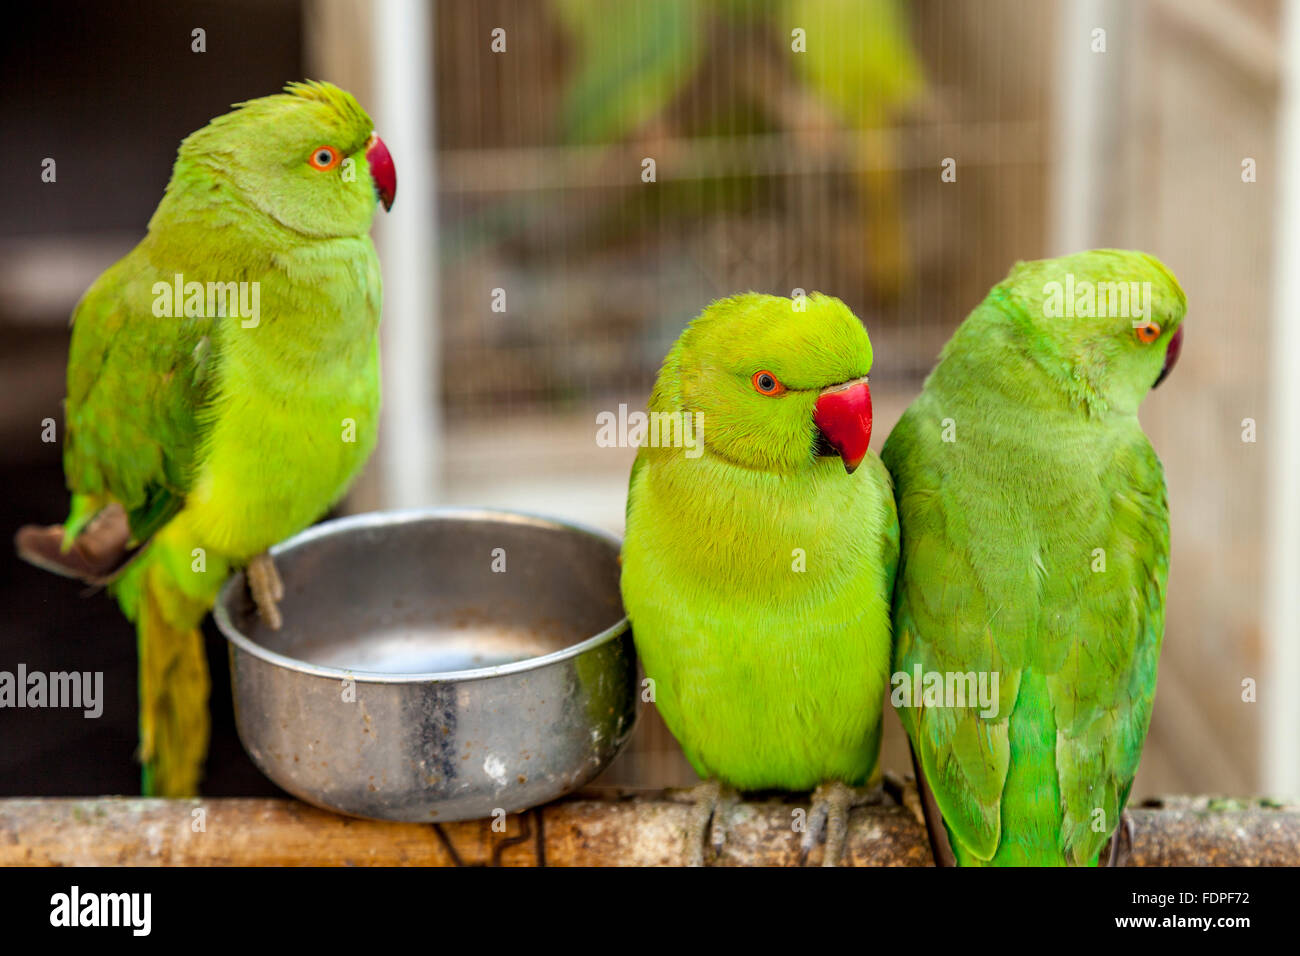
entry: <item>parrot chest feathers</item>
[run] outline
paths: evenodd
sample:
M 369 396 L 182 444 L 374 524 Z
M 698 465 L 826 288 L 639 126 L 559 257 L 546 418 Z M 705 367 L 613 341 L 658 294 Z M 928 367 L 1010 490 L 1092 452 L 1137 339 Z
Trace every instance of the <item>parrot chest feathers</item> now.
M 238 560 L 251 557 L 311 524 L 342 496 L 374 448 L 379 416 L 379 267 L 369 240 L 335 240 L 317 245 L 343 255 L 323 256 L 319 247 L 299 256 L 280 256 L 279 265 L 263 281 L 261 322 L 254 328 L 231 322 L 224 327 L 220 363 L 212 402 L 204 412 L 207 425 L 202 454 L 186 504 L 186 520 L 206 545 Z
M 647 675 L 656 681 L 658 709 L 698 771 L 742 788 L 807 788 L 829 778 L 862 783 L 874 767 L 890 644 L 889 609 L 897 531 L 887 476 L 875 457 L 851 477 L 837 460 L 817 464 L 817 473 L 783 477 L 725 465 L 657 461 L 640 470 L 633 493 L 623 557 L 623 595 Z
M 373 343 L 368 367 L 355 375 L 350 368 L 323 368 L 293 396 L 273 401 L 258 401 L 256 388 L 250 394 L 227 385 L 214 407 L 215 417 L 200 467 L 186 507 L 191 525 L 210 546 L 235 558 L 248 558 L 313 523 L 341 497 L 372 451 L 377 434 L 379 402 L 377 343 Z M 242 384 L 255 384 L 260 376 L 249 374 Z
M 690 460 L 658 462 L 648 471 L 646 513 L 657 517 L 639 532 L 654 543 L 656 557 L 702 587 L 726 596 L 812 603 L 831 596 L 860 570 L 874 532 L 892 519 L 892 501 L 887 484 L 871 488 L 873 475 L 848 476 L 837 461 L 820 461 L 810 473 L 783 476 L 719 463 L 711 467 L 721 474 L 700 481 Z

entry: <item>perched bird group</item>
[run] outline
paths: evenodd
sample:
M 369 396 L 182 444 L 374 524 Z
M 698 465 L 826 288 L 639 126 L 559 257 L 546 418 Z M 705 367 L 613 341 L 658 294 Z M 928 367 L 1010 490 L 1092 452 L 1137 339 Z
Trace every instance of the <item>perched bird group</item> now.
M 848 810 L 875 773 L 885 696 L 895 704 L 911 741 L 916 777 L 937 861 L 962 865 L 1093 865 L 1122 818 L 1149 722 L 1161 639 L 1169 556 L 1168 509 L 1161 465 L 1137 421 L 1138 404 L 1178 359 L 1186 298 L 1167 268 L 1142 252 L 1099 250 L 1017 265 L 962 324 L 878 457 L 869 452 L 872 350 L 863 325 L 836 299 L 815 295 L 799 301 L 749 293 L 715 302 L 690 324 L 669 353 L 650 398 L 651 411 L 701 416 L 703 454 L 686 457 L 678 447 L 641 447 L 631 474 L 622 578 L 623 598 L 660 714 L 703 779 L 689 843 L 702 863 L 709 820 L 715 844 L 725 838 L 725 814 L 734 790 L 818 788 L 803 837 L 804 854 L 825 831 L 824 862 L 835 864 L 843 851 Z
M 621 591 L 658 710 L 702 779 L 690 838 L 694 862 L 705 862 L 709 824 L 718 843 L 736 791 L 816 789 L 802 841 L 805 855 L 825 835 L 825 863 L 840 860 L 851 807 L 875 784 L 885 699 L 894 702 L 911 741 L 916 778 L 937 861 L 968 865 L 1094 865 L 1121 821 L 1149 722 L 1161 641 L 1169 551 L 1168 509 L 1161 465 L 1137 421 L 1138 404 L 1178 358 L 1186 300 L 1176 280 L 1158 260 L 1138 252 L 1100 250 L 1018 265 L 964 321 L 878 457 L 870 451 L 872 346 L 863 325 L 839 299 L 743 294 L 715 302 L 687 327 L 667 356 L 648 402 L 651 413 L 681 422 L 638 450 L 629 489 Z M 139 632 L 140 750 L 146 794 L 195 794 L 208 743 L 208 679 L 199 626 L 231 568 L 244 567 L 264 621 L 277 628 L 283 587 L 266 550 L 319 518 L 345 491 L 374 446 L 378 413 L 379 266 L 368 233 L 377 204 L 393 204 L 394 163 L 353 96 L 327 83 L 299 83 L 217 118 L 182 142 L 171 180 L 141 243 L 95 282 L 74 311 L 63 458 L 72 502 L 64 524 L 20 530 L 17 550 L 34 564 L 109 587 Z M 703 431 L 687 446 L 671 441 L 696 422 Z

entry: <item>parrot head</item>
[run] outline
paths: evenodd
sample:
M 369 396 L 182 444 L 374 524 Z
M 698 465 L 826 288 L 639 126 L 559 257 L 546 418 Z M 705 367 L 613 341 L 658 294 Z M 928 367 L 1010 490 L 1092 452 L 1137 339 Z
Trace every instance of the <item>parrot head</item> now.
M 168 193 L 188 194 L 201 201 L 204 190 L 233 192 L 239 201 L 293 231 L 316 239 L 359 235 L 369 231 L 377 201 L 390 209 L 396 192 L 395 165 L 384 143 L 375 134 L 369 117 L 351 94 L 327 82 L 288 83 L 286 92 L 239 103 L 233 111 L 216 118 L 183 140 Z
M 1022 327 L 1027 351 L 1072 391 L 1084 390 L 1116 408 L 1135 409 L 1145 395 L 1168 376 L 1181 353 L 1186 297 L 1176 278 L 1157 258 L 1138 251 L 1099 249 L 1059 258 L 1018 263 L 990 295 L 990 300 L 1004 308 L 1009 303 L 1017 307 L 1007 310 Z
M 786 473 L 819 465 L 822 460 L 837 455 L 851 474 L 866 455 L 871 432 L 872 409 L 867 377 L 874 359 L 871 344 L 863 325 L 840 300 L 816 293 L 799 300 L 749 293 L 716 301 L 690 324 L 670 353 L 651 400 L 652 409 L 702 414 L 704 446 L 721 459 L 749 468 Z

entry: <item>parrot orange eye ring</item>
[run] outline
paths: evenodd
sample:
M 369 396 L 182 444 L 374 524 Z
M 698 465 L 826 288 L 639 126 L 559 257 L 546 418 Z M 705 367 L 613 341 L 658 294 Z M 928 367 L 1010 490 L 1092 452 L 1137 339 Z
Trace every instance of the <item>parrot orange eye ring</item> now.
M 761 394 L 769 396 L 776 396 L 785 392 L 786 388 L 773 374 L 765 370 L 760 370 L 753 375 L 751 380 L 754 388 Z
M 1161 335 L 1161 328 L 1156 322 L 1147 322 L 1146 324 L 1136 327 L 1135 330 L 1138 339 L 1145 344 L 1149 344 L 1155 341 Z
M 340 151 L 332 146 L 324 145 L 316 148 L 309 159 L 309 164 L 314 168 L 320 171 L 328 171 L 338 166 L 342 158 Z

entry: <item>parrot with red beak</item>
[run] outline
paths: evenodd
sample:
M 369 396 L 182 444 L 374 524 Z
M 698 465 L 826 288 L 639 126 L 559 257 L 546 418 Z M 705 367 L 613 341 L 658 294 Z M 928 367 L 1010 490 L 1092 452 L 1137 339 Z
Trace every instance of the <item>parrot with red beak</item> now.
M 686 328 L 668 354 L 650 397 L 649 410 L 692 440 L 664 443 L 662 435 L 679 433 L 660 424 L 660 441 L 641 445 L 631 474 L 620 586 L 637 647 L 660 714 L 701 778 L 687 844 L 691 863 L 704 863 L 711 820 L 713 845 L 725 842 L 726 812 L 737 791 L 817 789 L 801 840 L 804 859 L 824 833 L 824 864 L 838 863 L 844 846 L 849 808 L 876 770 L 891 643 L 890 605 L 899 541 L 890 477 L 869 445 L 873 417 L 868 380 L 874 356 L 866 329 L 841 301 L 818 294 L 796 300 L 749 293 L 714 302 Z
M 1157 259 L 1139 251 L 1099 249 L 1060 258 L 1018 263 L 959 326 L 919 395 L 892 431 L 882 453 L 896 484 L 903 543 L 894 606 L 895 652 L 891 697 L 911 741 L 915 769 L 936 862 L 965 866 L 1093 866 L 1122 822 L 1150 721 L 1162 638 L 1170 558 L 1169 509 L 1162 466 L 1138 419 L 1139 405 L 1171 372 L 1181 352 L 1187 298 L 1173 274 Z M 1106 862 L 1117 861 L 1122 840 L 1116 838 Z
M 232 568 L 246 567 L 253 596 L 268 627 L 279 628 L 283 587 L 267 549 L 317 520 L 343 495 L 374 447 L 379 413 L 380 268 L 369 233 L 377 205 L 391 207 L 397 186 L 393 159 L 352 95 L 326 82 L 290 83 L 285 92 L 240 104 L 182 141 L 168 187 L 138 246 L 98 278 L 75 308 L 67 380 L 64 467 L 72 504 L 63 525 L 23 527 L 15 538 L 19 554 L 36 565 L 109 588 L 138 631 L 140 751 L 145 794 L 184 797 L 196 793 L 209 742 L 208 673 L 199 626 Z

